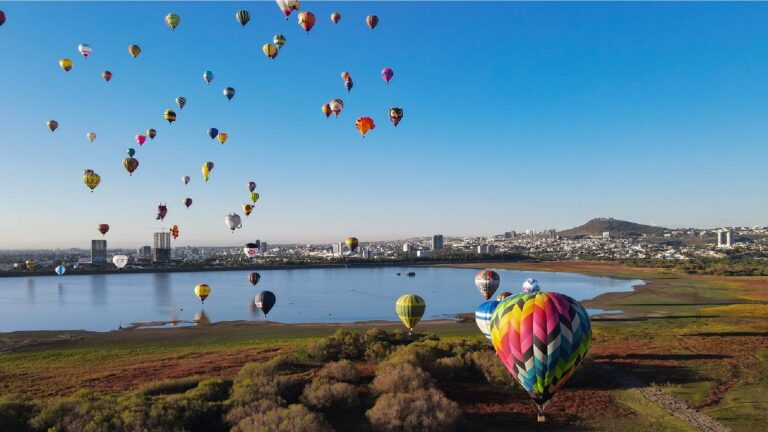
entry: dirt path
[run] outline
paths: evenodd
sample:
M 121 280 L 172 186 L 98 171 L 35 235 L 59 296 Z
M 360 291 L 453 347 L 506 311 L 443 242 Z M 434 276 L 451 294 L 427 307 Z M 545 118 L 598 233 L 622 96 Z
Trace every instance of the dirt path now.
M 732 432 L 732 429 L 720 423 L 709 416 L 693 409 L 684 401 L 671 395 L 657 387 L 649 386 L 640 381 L 609 365 L 602 363 L 595 363 L 600 368 L 618 384 L 622 387 L 628 388 L 632 391 L 636 391 L 646 399 L 657 404 L 667 411 L 703 432 Z

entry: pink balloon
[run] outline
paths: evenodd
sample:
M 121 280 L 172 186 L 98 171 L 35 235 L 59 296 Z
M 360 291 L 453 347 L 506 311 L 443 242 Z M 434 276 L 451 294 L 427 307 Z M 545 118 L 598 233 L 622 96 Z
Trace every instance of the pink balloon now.
M 136 135 L 135 138 L 135 140 L 140 146 L 144 144 L 146 140 L 146 136 L 142 135 Z
M 381 73 L 382 77 L 388 85 L 389 82 L 392 78 L 394 74 L 394 71 L 390 68 L 386 68 L 382 69 Z

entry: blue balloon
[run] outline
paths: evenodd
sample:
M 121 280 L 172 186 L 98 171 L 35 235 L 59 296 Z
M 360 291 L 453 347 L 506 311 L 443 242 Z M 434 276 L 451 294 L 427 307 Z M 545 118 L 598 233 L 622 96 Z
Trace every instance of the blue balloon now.
M 205 71 L 203 75 L 203 79 L 208 83 L 210 83 L 213 79 L 214 77 L 212 72 L 210 71 Z
M 490 330 L 491 332 L 491 317 L 496 308 L 500 302 L 496 300 L 490 300 L 481 304 L 477 309 L 475 313 L 476 324 L 481 331 L 490 341 L 491 339 Z
M 66 268 L 62 265 L 60 265 L 55 268 L 55 272 L 60 276 L 64 275 L 65 271 L 66 273 Z
M 346 80 L 344 84 L 348 92 L 353 88 L 353 84 L 352 80 Z
M 217 137 L 219 133 L 218 129 L 214 128 L 210 128 L 209 130 L 208 128 L 208 134 L 211 139 L 213 139 Z

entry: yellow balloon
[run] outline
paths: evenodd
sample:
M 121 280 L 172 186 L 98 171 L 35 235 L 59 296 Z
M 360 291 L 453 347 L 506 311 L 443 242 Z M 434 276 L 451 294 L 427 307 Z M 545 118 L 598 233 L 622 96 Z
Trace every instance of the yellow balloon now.
M 260 197 L 259 193 L 253 192 L 250 194 L 250 198 L 251 200 L 254 204 L 258 201 Z
M 205 162 L 202 167 L 202 172 L 204 180 L 207 182 L 209 178 L 211 170 L 212 170 L 214 166 L 213 162 Z
M 227 141 L 228 137 L 229 136 L 225 133 L 221 132 L 217 135 L 217 137 L 221 144 L 223 144 Z
M 68 72 L 73 68 L 74 64 L 70 59 L 64 58 L 60 60 L 59 64 L 62 69 L 66 72 Z
M 269 43 L 265 43 L 267 44 L 264 44 L 262 49 L 264 54 L 268 57 L 268 58 L 273 59 L 277 56 L 278 52 L 278 48 L 275 44 Z
M 209 285 L 205 284 L 198 284 L 195 288 L 194 290 L 195 294 L 201 301 L 202 303 L 210 294 L 211 290 Z
M 87 170 L 83 175 L 83 181 L 86 186 L 93 191 L 100 183 L 100 176 L 91 170 Z

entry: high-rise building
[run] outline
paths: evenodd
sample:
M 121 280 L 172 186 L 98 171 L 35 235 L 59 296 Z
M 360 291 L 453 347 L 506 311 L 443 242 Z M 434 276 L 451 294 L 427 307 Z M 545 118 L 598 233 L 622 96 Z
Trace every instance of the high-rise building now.
M 362 259 L 367 259 L 369 260 L 374 258 L 374 256 L 373 251 L 367 248 L 361 250 L 361 255 Z
M 152 253 L 152 249 L 151 246 L 144 246 L 142 247 L 137 249 L 137 255 L 140 257 L 150 257 Z
M 91 253 L 91 264 L 106 264 L 107 260 L 107 240 L 92 240 Z
M 343 254 L 343 243 L 339 242 L 332 244 L 332 252 L 334 256 L 342 256 Z
M 443 239 L 443 235 L 434 235 L 432 241 L 432 250 L 439 250 L 443 249 L 444 245 Z
M 267 252 L 268 248 L 268 243 L 264 241 L 260 241 L 258 242 L 259 246 L 259 251 L 263 254 Z
M 408 242 L 407 242 L 403 244 L 402 251 L 407 253 L 411 252 L 411 244 Z
M 494 245 L 482 244 L 477 247 L 477 253 L 484 254 L 495 254 L 496 252 L 496 246 Z
M 158 232 L 154 234 L 154 245 L 152 259 L 153 262 L 161 263 L 165 263 L 170 261 L 171 257 L 171 247 L 170 232 Z
M 717 246 L 719 248 L 731 248 L 733 245 L 733 232 L 730 230 L 724 229 L 717 232 L 717 241 L 718 239 Z

